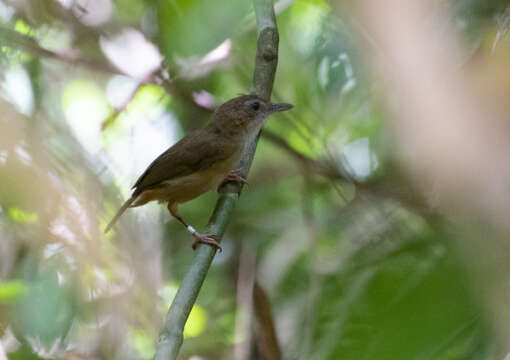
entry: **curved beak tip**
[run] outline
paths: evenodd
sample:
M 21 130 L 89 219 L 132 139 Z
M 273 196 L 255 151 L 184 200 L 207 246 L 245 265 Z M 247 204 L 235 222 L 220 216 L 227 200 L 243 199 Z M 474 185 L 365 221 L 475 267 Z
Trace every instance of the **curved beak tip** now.
M 279 112 L 289 110 L 293 108 L 294 107 L 292 104 L 284 103 L 272 103 L 271 106 L 271 112 Z

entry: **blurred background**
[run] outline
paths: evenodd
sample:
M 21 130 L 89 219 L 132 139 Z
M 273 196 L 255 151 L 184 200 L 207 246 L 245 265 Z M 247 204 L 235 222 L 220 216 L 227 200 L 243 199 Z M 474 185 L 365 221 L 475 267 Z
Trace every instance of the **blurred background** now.
M 182 359 L 505 359 L 510 350 L 510 221 L 510 121 L 510 9 L 504 0 L 403 0 L 371 1 L 281 0 L 276 2 L 281 50 L 272 100 L 295 104 L 294 110 L 270 118 L 261 137 L 253 167 L 224 239 L 185 328 Z M 257 35 L 251 0 L 0 0 L 0 359 L 151 359 L 166 311 L 193 257 L 192 236 L 157 203 L 127 211 L 113 231 L 104 236 L 103 229 L 130 191 L 136 179 L 155 157 L 190 131 L 206 123 L 216 105 L 250 90 Z M 204 229 L 217 197 L 212 192 L 180 207 L 181 215 L 198 229 Z

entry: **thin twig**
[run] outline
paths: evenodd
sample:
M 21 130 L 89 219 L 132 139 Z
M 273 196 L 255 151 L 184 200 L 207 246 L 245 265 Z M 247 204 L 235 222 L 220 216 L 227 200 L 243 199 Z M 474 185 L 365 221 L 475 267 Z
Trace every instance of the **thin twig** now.
M 73 65 L 78 65 L 89 70 L 108 74 L 121 75 L 131 77 L 131 75 L 124 72 L 102 58 L 90 58 L 82 56 L 77 49 L 68 49 L 64 51 L 56 52 L 45 48 L 40 45 L 35 38 L 20 33 L 6 27 L 0 26 L 0 45 L 15 48 L 38 57 L 56 60 L 65 63 Z M 169 93 L 175 96 L 188 105 L 199 106 L 190 98 L 186 98 L 167 76 L 168 70 L 162 66 L 152 73 L 144 80 L 139 83 L 139 87 L 146 84 L 153 84 L 161 86 Z
M 168 312 L 165 323 L 160 333 L 155 356 L 155 360 L 171 360 L 176 359 L 183 341 L 183 329 L 216 252 L 216 248 L 208 246 L 199 246 L 197 253 L 189 270 L 182 282 Z M 278 44 L 278 35 L 274 10 L 272 0 L 253 0 L 256 17 L 258 32 L 258 42 L 253 81 L 253 92 L 260 97 L 269 100 L 272 91 L 277 64 Z M 206 232 L 216 234 L 219 241 L 225 231 L 226 227 L 242 188 L 241 184 L 228 184 L 222 188 L 215 208 L 208 225 Z M 240 166 L 241 175 L 247 177 L 254 155 L 258 137 L 243 156 Z
M 32 37 L 21 34 L 18 32 L 5 27 L 0 26 L 0 45 L 16 48 L 36 56 L 53 59 L 74 65 L 79 64 L 92 70 L 101 72 L 119 74 L 125 74 L 112 65 L 99 59 L 87 58 L 79 56 L 78 50 L 72 49 L 62 52 L 57 52 L 49 50 L 39 45 L 37 41 Z

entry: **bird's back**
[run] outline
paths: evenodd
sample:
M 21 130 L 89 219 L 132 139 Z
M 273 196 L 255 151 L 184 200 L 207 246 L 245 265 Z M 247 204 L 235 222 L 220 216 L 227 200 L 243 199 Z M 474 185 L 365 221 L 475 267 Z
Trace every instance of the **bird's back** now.
M 137 181 L 133 187 L 135 189 L 133 196 L 142 195 L 132 206 L 137 206 L 152 200 L 184 202 L 192 199 L 213 188 L 218 186 L 227 173 L 235 167 L 240 159 L 242 144 L 231 140 L 209 128 L 202 128 L 189 134 L 155 159 Z

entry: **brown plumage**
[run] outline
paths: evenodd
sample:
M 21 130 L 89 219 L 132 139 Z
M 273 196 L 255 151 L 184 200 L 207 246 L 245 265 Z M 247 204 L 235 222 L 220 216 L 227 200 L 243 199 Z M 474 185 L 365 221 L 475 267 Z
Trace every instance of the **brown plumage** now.
M 203 127 L 187 135 L 155 159 L 138 179 L 133 187 L 133 194 L 122 206 L 104 231 L 108 232 L 125 210 L 129 207 L 134 207 L 143 205 L 150 201 L 168 202 L 168 208 L 171 214 L 187 227 L 196 239 L 194 247 L 199 243 L 206 243 L 219 247 L 213 235 L 204 235 L 197 232 L 180 217 L 177 212 L 177 205 L 191 200 L 210 190 L 218 188 L 224 180 L 231 181 L 246 182 L 234 169 L 240 160 L 245 145 L 255 137 L 262 127 L 265 119 L 274 112 L 290 109 L 292 106 L 288 104 L 271 104 L 253 95 L 242 95 L 223 104 L 215 111 L 210 122 Z

